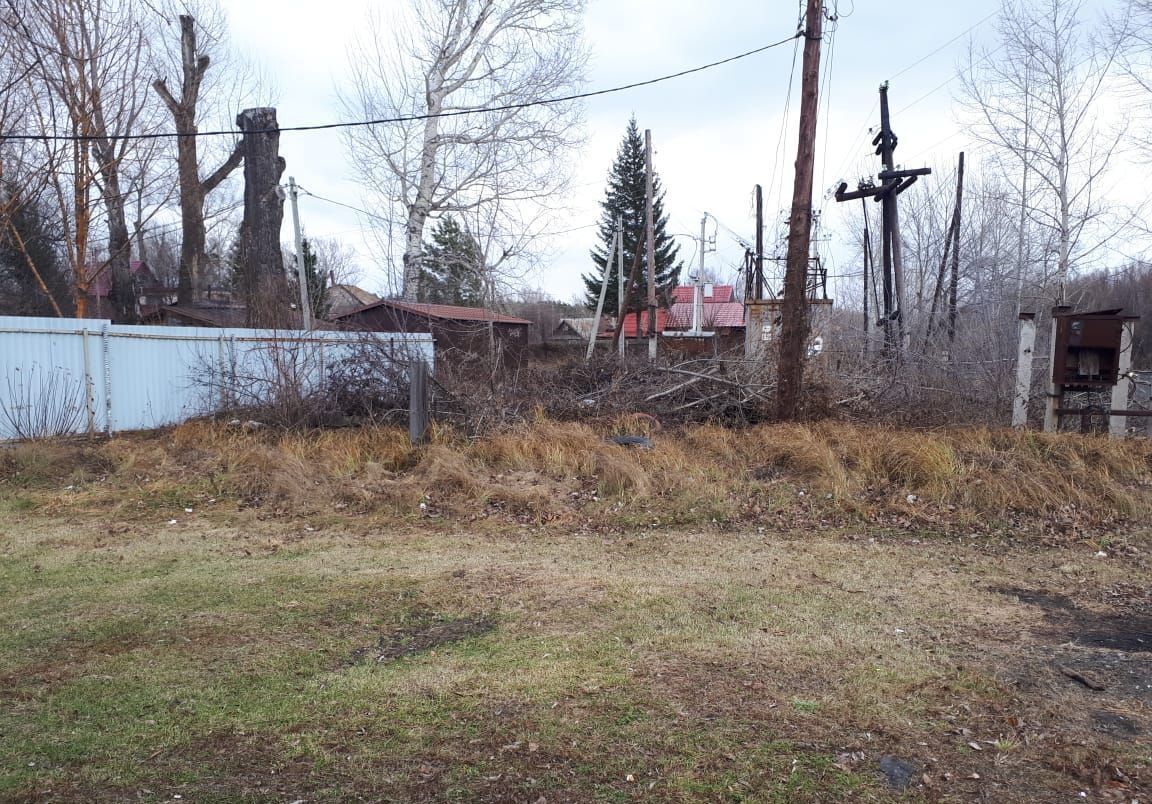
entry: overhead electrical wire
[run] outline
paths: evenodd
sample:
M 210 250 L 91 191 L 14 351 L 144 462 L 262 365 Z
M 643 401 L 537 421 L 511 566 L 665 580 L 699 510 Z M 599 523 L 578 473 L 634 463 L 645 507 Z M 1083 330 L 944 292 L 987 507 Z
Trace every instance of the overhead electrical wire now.
M 800 39 L 804 33 L 798 30 L 795 34 L 775 42 L 716 61 L 670 74 L 623 85 L 558 97 L 471 109 L 463 109 L 430 114 L 421 114 L 366 120 L 279 127 L 275 129 L 254 129 L 246 131 L 238 129 L 225 129 L 196 132 L 153 132 L 122 135 L 114 139 L 125 140 L 164 139 L 188 137 L 235 136 L 256 133 L 276 133 L 303 132 L 364 127 L 471 115 L 483 113 L 508 111 L 580 100 L 631 90 L 675 79 L 735 62 Z M 95 135 L 33 134 L 0 134 L 0 141 L 89 141 L 99 138 Z
M 1000 13 L 998 9 L 982 18 L 928 53 L 892 75 L 886 80 L 890 81 L 908 72 L 939 53 Z M 867 130 L 879 103 L 877 98 L 866 116 L 860 129 L 851 141 L 851 145 L 837 173 L 841 175 L 853 157 L 853 153 L 860 138 Z M 954 75 L 930 91 L 895 112 L 898 114 L 916 105 L 942 89 L 959 76 Z M 1003 47 L 1000 46 L 985 54 L 981 61 L 986 60 Z
M 303 186 L 298 186 L 299 192 L 303 195 L 311 197 L 317 200 L 354 211 L 372 219 L 387 223 L 393 222 L 384 216 L 347 203 L 324 197 L 307 190 Z M 561 235 L 598 227 L 600 223 L 593 223 L 565 230 L 550 232 L 542 232 L 535 236 L 548 237 Z

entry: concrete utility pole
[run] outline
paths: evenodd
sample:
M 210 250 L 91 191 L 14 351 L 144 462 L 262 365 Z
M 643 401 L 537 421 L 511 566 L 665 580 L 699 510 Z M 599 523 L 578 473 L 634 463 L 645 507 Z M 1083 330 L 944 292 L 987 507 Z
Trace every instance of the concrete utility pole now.
M 784 420 L 795 420 L 799 414 L 803 380 L 805 344 L 808 332 L 806 289 L 812 224 L 811 213 L 818 103 L 820 50 L 824 9 L 822 0 L 807 0 L 805 19 L 805 43 L 802 66 L 802 84 L 797 158 L 789 228 L 786 270 L 782 306 L 782 315 L 777 390 L 777 416 Z
M 275 108 L 254 108 L 242 111 L 237 118 L 237 126 L 244 132 L 241 144 L 244 164 L 244 212 L 242 226 L 242 262 L 244 274 L 243 286 L 247 308 L 248 326 L 264 328 L 287 328 L 290 304 L 280 243 L 284 195 L 280 182 L 286 163 L 278 154 L 279 132 Z
M 585 362 L 591 359 L 594 351 L 596 338 L 605 302 L 607 291 L 610 281 L 610 268 L 613 260 L 614 254 L 619 248 L 618 244 L 620 240 L 621 234 L 619 228 L 614 235 L 611 247 L 606 257 L 601 289 L 585 356 Z
M 698 271 L 693 290 L 692 324 L 691 329 L 693 333 L 700 333 L 702 324 L 702 285 L 704 273 L 704 266 L 706 241 L 706 229 L 707 213 L 705 213 L 701 221 L 700 247 Z
M 645 203 L 647 269 L 648 291 L 647 295 L 648 301 L 649 361 L 655 361 L 657 349 L 656 322 L 656 264 L 653 212 L 653 189 L 652 146 L 651 131 L 645 129 L 646 188 Z
M 294 177 L 289 177 L 289 192 L 293 220 L 296 256 L 296 264 L 299 288 L 300 302 L 300 308 L 302 316 L 302 329 L 307 330 L 313 330 L 312 312 L 307 277 L 298 207 L 298 190 Z
M 1111 410 L 1124 410 L 1129 408 L 1129 399 L 1134 330 L 1134 321 L 1126 320 L 1122 324 L 1120 350 L 1117 363 L 1117 384 L 1113 387 L 1110 402 Z M 1126 435 L 1128 418 L 1123 415 L 1109 416 L 1109 437 L 1114 438 L 1122 438 Z

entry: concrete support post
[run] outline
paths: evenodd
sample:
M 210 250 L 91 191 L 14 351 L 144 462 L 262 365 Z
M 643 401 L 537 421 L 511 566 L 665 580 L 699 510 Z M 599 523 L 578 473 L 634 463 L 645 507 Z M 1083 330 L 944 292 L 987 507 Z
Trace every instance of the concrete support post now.
M 1028 405 L 1030 393 L 1036 330 L 1035 313 L 1020 313 L 1020 326 L 1015 393 L 1013 402 L 1012 423 L 1013 428 L 1024 429 L 1027 425 Z
M 1112 391 L 1111 406 L 1113 410 L 1129 409 L 1130 378 L 1134 322 L 1124 320 L 1121 335 L 1120 352 L 1118 356 L 1118 380 Z M 1109 416 L 1109 437 L 1114 438 L 1123 438 L 1126 433 L 1128 417 L 1124 416 Z
M 1058 416 L 1056 411 L 1062 402 L 1062 387 L 1054 383 L 1054 374 L 1057 357 L 1057 318 L 1054 313 L 1051 322 L 1051 328 L 1049 344 L 1049 361 L 1047 369 L 1048 375 L 1045 387 L 1047 388 L 1043 432 L 1055 432 L 1058 428 Z M 1065 308 L 1057 308 L 1053 312 L 1055 313 Z

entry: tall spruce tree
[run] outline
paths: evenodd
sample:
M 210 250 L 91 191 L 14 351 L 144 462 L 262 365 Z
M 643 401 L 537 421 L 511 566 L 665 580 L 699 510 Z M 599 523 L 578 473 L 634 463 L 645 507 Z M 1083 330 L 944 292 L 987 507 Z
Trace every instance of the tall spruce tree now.
M 627 283 L 638 240 L 641 244 L 641 264 L 637 279 L 637 291 L 631 295 L 631 310 L 646 306 L 648 257 L 644 240 L 646 172 L 644 142 L 636 121 L 631 118 L 608 178 L 599 229 L 601 243 L 590 253 L 595 266 L 593 273 L 582 275 L 586 288 L 586 303 L 592 310 L 596 307 L 604 276 L 606 260 L 615 234 L 618 215 L 623 217 L 624 245 L 624 279 Z M 655 237 L 655 272 L 658 298 L 666 298 L 678 283 L 682 265 L 678 259 L 679 247 L 666 232 L 667 216 L 663 210 L 664 193 L 657 174 L 653 176 L 654 197 L 653 210 Z M 612 314 L 618 309 L 618 281 L 617 260 L 613 258 L 612 264 L 607 266 L 609 282 L 605 299 L 605 313 Z
M 422 262 L 420 286 L 420 301 L 443 304 L 470 306 L 481 305 L 484 301 L 484 256 L 476 239 L 451 216 L 441 217 L 432 233 L 432 241 L 425 244 L 425 253 Z

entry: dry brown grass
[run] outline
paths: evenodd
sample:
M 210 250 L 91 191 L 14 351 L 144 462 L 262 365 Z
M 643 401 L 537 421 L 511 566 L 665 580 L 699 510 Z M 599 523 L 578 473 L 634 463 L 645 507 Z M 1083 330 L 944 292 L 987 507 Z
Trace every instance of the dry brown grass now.
M 976 428 L 918 431 L 839 423 L 764 425 L 737 431 L 705 424 L 665 433 L 649 417 L 631 416 L 597 426 L 543 419 L 473 441 L 446 427 L 435 430 L 427 447 L 411 447 L 404 431 L 392 428 L 363 428 L 296 434 L 265 430 L 250 431 L 202 422 L 189 423 L 162 435 L 117 438 L 101 445 L 29 444 L 4 452 L 0 483 L 22 488 L 82 481 L 92 493 L 121 493 L 126 486 L 157 495 L 181 486 L 194 486 L 222 496 L 304 510 L 322 509 L 341 499 L 359 510 L 376 510 L 412 516 L 473 514 L 492 508 L 549 521 L 581 516 L 585 521 L 658 518 L 682 522 L 740 518 L 761 512 L 747 501 L 773 499 L 777 508 L 807 489 L 806 513 L 853 516 L 891 513 L 958 525 L 1006 516 L 1070 517 L 1095 523 L 1152 515 L 1152 442 Z M 655 439 L 653 450 L 624 448 L 607 441 L 607 435 L 643 431 Z

